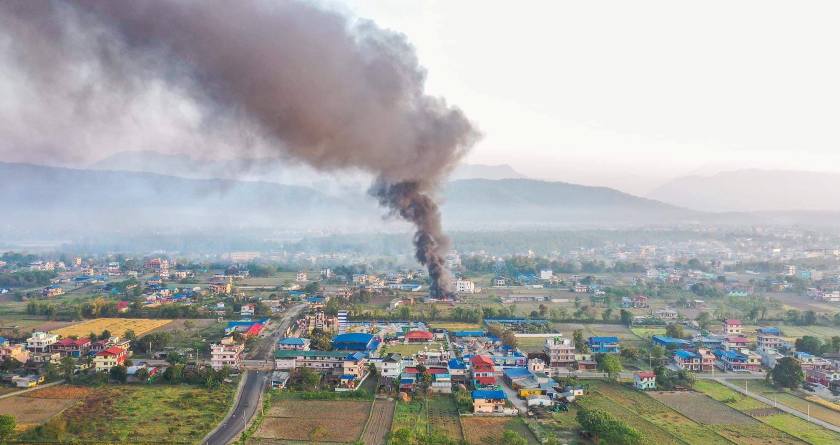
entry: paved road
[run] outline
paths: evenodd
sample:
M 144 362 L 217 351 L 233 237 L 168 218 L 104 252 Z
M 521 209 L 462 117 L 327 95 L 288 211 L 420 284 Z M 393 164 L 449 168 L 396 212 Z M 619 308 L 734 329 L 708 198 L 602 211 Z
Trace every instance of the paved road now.
M 235 403 L 235 407 L 230 417 L 225 419 L 218 429 L 209 436 L 204 443 L 208 445 L 224 445 L 231 442 L 239 436 L 259 408 L 261 395 L 266 389 L 269 384 L 270 372 L 258 371 L 245 371 L 241 377 L 245 379 L 242 389 Z M 293 319 L 298 315 L 305 305 L 298 305 L 290 309 L 279 322 L 275 331 L 271 337 L 275 339 L 283 333 Z M 273 351 L 273 347 L 264 353 L 262 359 L 266 360 L 271 358 Z
M 752 392 L 748 392 L 743 388 L 737 385 L 730 383 L 723 379 L 714 379 L 719 383 L 742 394 L 762 402 L 769 406 L 778 408 L 780 410 L 830 430 L 840 433 L 840 427 L 807 415 L 807 414 L 789 407 L 781 403 L 775 402 L 762 396 L 756 394 Z

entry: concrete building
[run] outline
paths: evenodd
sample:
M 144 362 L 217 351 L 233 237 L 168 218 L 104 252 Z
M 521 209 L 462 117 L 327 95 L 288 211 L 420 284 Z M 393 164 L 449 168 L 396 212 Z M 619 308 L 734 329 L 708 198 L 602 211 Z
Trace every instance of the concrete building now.
M 27 340 L 27 349 L 32 352 L 48 352 L 51 346 L 58 341 L 58 335 L 39 331 L 37 332 L 33 332 L 31 336 Z
M 239 343 L 231 336 L 223 338 L 220 343 L 211 345 L 211 367 L 215 370 L 219 370 L 227 366 L 232 369 L 237 370 L 241 368 L 241 355 L 244 349 L 244 344 Z

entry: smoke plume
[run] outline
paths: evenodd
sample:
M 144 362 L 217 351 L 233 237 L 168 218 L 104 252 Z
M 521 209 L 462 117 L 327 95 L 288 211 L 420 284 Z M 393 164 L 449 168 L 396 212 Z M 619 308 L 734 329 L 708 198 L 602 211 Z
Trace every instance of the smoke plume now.
M 201 151 L 215 146 L 233 156 L 262 144 L 321 170 L 354 169 L 370 172 L 377 178 L 370 191 L 382 205 L 415 225 L 416 258 L 429 269 L 433 295 L 447 294 L 452 288 L 442 257 L 449 243 L 443 232 L 434 193 L 440 180 L 455 166 L 479 135 L 461 111 L 424 92 L 425 74 L 411 45 L 399 34 L 379 28 L 372 22 L 352 19 L 314 5 L 297 1 L 152 0 L 117 2 L 100 0 L 58 1 L 8 0 L 0 3 L 0 51 L 13 62 L 15 73 L 35 91 L 34 103 L 52 104 L 55 110 L 44 117 L 28 108 L 33 122 L 0 124 L 0 130 L 14 140 L 18 160 L 74 160 L 101 151 L 100 146 L 125 142 L 118 133 L 113 140 L 100 137 L 120 127 L 125 109 L 139 115 L 137 104 L 156 90 L 171 103 L 194 108 L 193 121 L 198 121 L 199 143 L 183 144 L 189 150 Z M 159 137 L 155 128 L 142 128 L 132 134 L 132 140 Z M 159 127 L 171 130 L 169 122 L 161 122 Z M 39 124 L 47 127 L 21 132 Z M 70 103 L 70 112 L 59 112 Z

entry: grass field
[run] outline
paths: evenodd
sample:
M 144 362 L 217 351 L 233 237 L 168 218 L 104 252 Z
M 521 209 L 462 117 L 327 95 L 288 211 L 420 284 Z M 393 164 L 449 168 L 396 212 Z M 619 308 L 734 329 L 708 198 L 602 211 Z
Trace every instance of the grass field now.
M 834 336 L 840 336 L 840 327 L 826 326 L 781 326 L 780 328 L 784 337 L 793 338 L 799 338 L 807 335 L 814 336 L 824 339 Z
M 840 413 L 838 411 L 807 400 L 794 393 L 777 389 L 763 381 L 756 381 L 750 380 L 747 387 L 749 391 L 754 392 L 772 400 L 774 399 L 780 403 L 806 414 L 810 410 L 810 415 L 813 417 L 835 425 L 840 426 Z M 744 380 L 732 380 L 729 382 L 744 388 Z
M 230 403 L 234 389 L 231 384 L 212 391 L 205 388 L 185 385 L 111 385 L 90 390 L 81 401 L 74 399 L 75 403 L 59 415 L 54 417 L 41 428 L 31 430 L 18 438 L 25 442 L 54 441 L 116 443 L 135 442 L 195 443 L 220 422 Z
M 450 331 L 463 331 L 478 330 L 482 330 L 485 328 L 478 324 L 473 323 L 457 322 L 430 322 L 428 327 L 435 329 L 446 329 Z
M 665 335 L 666 331 L 665 327 L 634 327 L 629 329 L 638 337 L 647 341 L 654 335 Z
M 767 415 L 758 415 L 754 417 L 766 426 L 772 427 L 781 434 L 785 432 L 786 436 L 777 436 L 774 443 L 799 443 L 799 441 L 791 442 L 791 439 L 796 438 L 807 443 L 818 445 L 840 444 L 840 435 L 786 413 L 777 412 L 777 414 Z M 698 391 L 702 392 L 719 401 L 746 414 L 760 412 L 773 412 L 772 407 L 740 394 L 715 382 L 698 380 L 694 387 Z M 751 388 L 754 382 L 750 382 Z M 786 442 L 778 442 L 786 439 Z
M 87 396 L 92 391 L 88 388 L 71 387 L 64 385 L 57 386 L 26 393 L 22 395 L 10 397 L 0 400 L 0 414 L 14 415 L 18 431 L 26 430 L 45 422 L 54 416 L 69 408 Z
M 144 334 L 167 325 L 172 320 L 152 319 L 107 318 L 98 318 L 96 319 L 88 320 L 62 328 L 51 330 L 52 333 L 65 337 L 75 336 L 84 337 L 92 333 L 99 335 L 105 330 L 109 331 L 114 335 L 122 337 L 127 330 L 133 330 L 136 336 L 140 337 Z
M 464 417 L 462 420 L 465 440 L 470 444 L 477 445 L 495 443 L 501 443 L 501 438 L 504 432 L 508 430 L 514 431 L 527 440 L 529 444 L 535 445 L 539 443 L 520 417 L 511 418 L 509 417 Z
M 753 424 L 758 422 L 754 419 L 730 407 L 724 405 L 702 393 L 679 391 L 659 392 L 655 391 L 647 393 L 652 397 L 678 412 L 684 415 L 695 422 L 707 425 L 736 424 Z
M 346 443 L 356 441 L 361 436 L 371 408 L 371 401 L 282 400 L 275 403 L 267 413 L 254 437 L 260 439 L 285 440 L 319 442 L 335 442 Z

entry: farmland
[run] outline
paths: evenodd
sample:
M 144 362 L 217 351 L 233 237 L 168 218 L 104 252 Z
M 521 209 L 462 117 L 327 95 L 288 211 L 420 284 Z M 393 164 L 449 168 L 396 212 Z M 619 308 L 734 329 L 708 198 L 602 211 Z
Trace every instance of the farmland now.
M 780 403 L 804 413 L 810 412 L 811 416 L 829 423 L 840 426 L 840 412 L 830 408 L 811 402 L 788 391 L 776 389 L 762 381 L 749 381 L 748 386 L 749 391 L 754 392 L 772 400 L 775 399 Z M 730 382 L 744 388 L 744 381 L 732 380 Z
M 254 435 L 255 442 L 281 440 L 320 442 L 353 442 L 360 439 L 371 408 L 371 401 L 327 400 L 281 400 L 274 403 L 266 414 L 259 428 Z
M 172 320 L 151 319 L 109 318 L 99 318 L 85 321 L 65 327 L 50 331 L 63 337 L 68 337 L 72 336 L 83 337 L 88 336 L 91 332 L 99 335 L 106 330 L 115 335 L 122 337 L 127 330 L 133 330 L 138 337 L 144 334 L 167 325 Z
M 792 415 L 776 411 L 771 407 L 760 402 L 746 397 L 718 383 L 709 381 L 698 381 L 695 385 L 695 389 L 708 395 L 714 399 L 748 415 L 752 414 L 758 420 L 763 423 L 765 427 L 771 427 L 776 430 L 777 440 L 787 440 L 783 442 L 778 441 L 774 443 L 801 443 L 799 440 L 816 445 L 826 445 L 840 442 L 840 435 L 798 418 Z M 777 436 L 781 433 L 787 433 L 783 436 Z
M 462 421 L 465 439 L 468 443 L 478 445 L 478 444 L 501 443 L 501 438 L 504 431 L 509 430 L 514 431 L 527 440 L 529 444 L 537 444 L 539 443 L 530 431 L 521 418 L 495 417 L 464 417 Z
M 380 400 L 374 400 L 369 420 L 365 427 L 361 440 L 367 444 L 380 444 L 384 443 L 385 438 L 390 429 L 393 419 L 395 404 L 393 400 L 378 399 Z
M 143 386 L 131 385 L 113 385 L 94 389 L 82 388 L 87 392 L 81 397 L 77 394 L 71 401 L 72 405 L 40 427 L 23 433 L 18 439 L 26 442 L 64 440 L 62 441 L 141 442 L 193 443 L 199 440 L 220 421 L 226 411 L 234 389 L 229 385 L 212 391 L 202 388 L 185 385 L 170 386 L 154 385 Z
M 13 415 L 16 419 L 19 430 L 25 430 L 38 425 L 46 421 L 82 400 L 91 390 L 87 388 L 79 388 L 62 385 L 60 386 L 47 388 L 0 400 L 0 414 L 6 414 Z
M 649 392 L 650 396 L 692 420 L 699 423 L 708 425 L 729 424 L 753 424 L 758 422 L 753 419 L 728 406 L 723 406 L 713 399 L 701 393 L 689 392 Z
M 446 329 L 450 331 L 459 331 L 478 330 L 482 330 L 485 328 L 483 326 L 475 323 L 455 322 L 431 322 L 428 327 L 435 329 Z
M 409 402 L 398 401 L 394 415 L 391 431 L 395 432 L 402 429 L 408 430 L 417 435 L 424 435 L 430 432 L 441 433 L 454 440 L 460 440 L 463 435 L 458 418 L 458 412 L 453 399 L 447 396 L 436 396 L 421 400 L 413 400 Z

